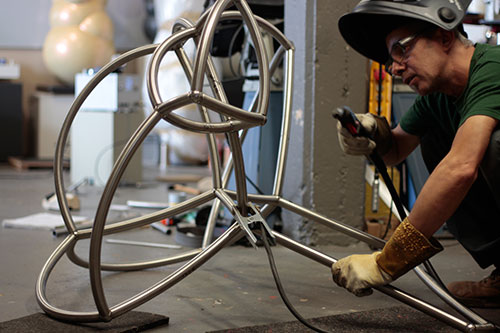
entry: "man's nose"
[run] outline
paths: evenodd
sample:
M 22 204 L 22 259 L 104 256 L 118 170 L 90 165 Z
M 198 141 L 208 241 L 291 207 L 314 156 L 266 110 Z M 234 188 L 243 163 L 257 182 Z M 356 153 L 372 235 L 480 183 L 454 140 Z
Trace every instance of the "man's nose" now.
M 400 76 L 402 76 L 401 75 L 405 68 L 405 65 L 399 63 L 395 61 L 392 64 L 391 69 L 391 73 L 392 71 L 393 75 Z

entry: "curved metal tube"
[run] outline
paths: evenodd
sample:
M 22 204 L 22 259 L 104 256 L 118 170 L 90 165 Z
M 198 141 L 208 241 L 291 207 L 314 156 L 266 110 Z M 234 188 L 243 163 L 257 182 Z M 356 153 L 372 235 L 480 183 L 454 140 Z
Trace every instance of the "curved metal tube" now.
M 168 208 L 156 212 L 131 219 L 106 225 L 103 231 L 103 235 L 106 235 L 129 230 L 146 225 L 159 220 L 178 215 L 205 204 L 215 198 L 214 191 L 208 191 L 204 193 Z M 142 262 L 119 264 L 113 264 L 101 263 L 101 269 L 111 271 L 126 271 L 152 268 L 180 262 L 191 258 L 193 254 L 197 254 L 201 249 L 179 254 L 169 258 L 153 260 Z M 80 258 L 74 251 L 74 246 L 67 250 L 68 258 L 76 264 L 85 268 L 89 268 L 89 262 Z M 75 234 L 76 240 L 87 239 L 91 236 L 92 229 L 78 230 Z
M 125 64 L 135 59 L 151 53 L 156 49 L 156 45 L 147 45 L 128 52 L 120 56 L 103 67 L 88 83 L 72 104 L 64 120 L 56 145 L 54 164 L 54 172 L 55 190 L 61 213 L 66 226 L 70 233 L 74 233 L 76 228 L 69 209 L 69 205 L 66 198 L 63 176 L 63 170 L 64 150 L 72 123 L 78 112 L 81 106 L 90 93 L 104 77 L 113 72 Z

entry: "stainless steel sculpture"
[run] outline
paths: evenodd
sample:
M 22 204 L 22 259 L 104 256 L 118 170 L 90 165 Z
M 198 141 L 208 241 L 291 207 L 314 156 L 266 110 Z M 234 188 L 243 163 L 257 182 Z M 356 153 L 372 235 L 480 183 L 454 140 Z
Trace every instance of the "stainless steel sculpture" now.
M 79 322 L 109 321 L 135 308 L 164 292 L 201 266 L 221 249 L 244 236 L 255 246 L 255 234 L 261 225 L 279 244 L 326 266 L 331 266 L 336 259 L 271 230 L 264 220 L 277 206 L 334 229 L 373 246 L 382 247 L 385 241 L 288 201 L 282 197 L 283 178 L 288 147 L 293 77 L 294 47 L 292 43 L 274 26 L 261 18 L 253 15 L 245 0 L 218 0 L 195 24 L 180 18 L 174 25 L 172 35 L 159 45 L 150 45 L 138 48 L 124 54 L 111 62 L 99 71 L 76 98 L 63 124 L 56 149 L 55 164 L 55 187 L 62 215 L 69 233 L 48 259 L 43 267 L 36 284 L 36 297 L 41 308 L 50 316 L 59 320 Z M 148 71 L 148 91 L 154 111 L 140 126 L 126 144 L 114 166 L 99 202 L 92 229 L 77 230 L 66 199 L 63 178 L 63 150 L 73 121 L 85 99 L 102 79 L 129 61 L 152 53 Z M 206 134 L 212 163 L 213 189 L 171 207 L 144 216 L 106 225 L 106 217 L 119 182 L 130 160 L 138 148 L 157 123 L 163 119 L 183 129 Z M 180 214 L 197 207 L 214 199 L 201 248 L 173 256 L 152 261 L 117 264 L 100 262 L 103 236 L 147 225 L 153 222 Z M 218 21 L 229 19 L 243 20 L 249 31 L 255 47 L 259 66 L 259 89 L 248 112 L 229 104 L 209 53 L 209 49 Z M 269 98 L 269 78 L 283 60 L 285 76 L 282 127 L 272 195 L 259 195 L 247 193 L 241 144 L 248 128 L 265 124 Z M 46 288 L 49 277 L 55 266 L 64 254 L 75 264 L 88 269 L 90 274 L 90 283 L 96 307 L 95 312 L 78 312 L 61 309 L 51 305 L 46 296 Z M 419 267 L 414 270 L 425 284 L 467 320 L 461 319 L 398 289 L 391 286 L 378 287 L 377 290 L 432 316 L 462 331 L 470 331 L 494 329 L 493 325 L 456 301 L 447 293 L 429 264 L 426 270 Z M 183 266 L 145 290 L 110 307 L 104 294 L 101 271 L 130 271 L 162 266 L 186 261 Z M 175 52 L 191 84 L 191 90 L 167 101 L 162 101 L 158 88 L 157 78 L 160 61 L 169 52 Z M 237 222 L 216 240 L 212 241 L 216 216 L 222 204 L 232 213 Z M 217 152 L 215 138 L 215 133 L 226 133 L 232 154 L 232 158 L 223 171 Z M 188 104 L 196 104 L 204 122 L 194 121 L 175 114 L 175 109 Z M 271 35 L 280 45 L 272 60 L 268 62 L 261 35 L 262 31 Z M 90 238 L 89 261 L 82 259 L 74 251 L 78 241 Z M 197 54 L 192 64 L 183 50 L 183 43 L 192 38 L 197 46 Z M 212 122 L 208 116 L 207 109 L 220 113 L 221 122 Z M 234 171 L 236 191 L 226 189 L 230 173 Z M 213 93 L 213 97 L 202 92 L 203 80 L 207 78 Z M 225 11 L 230 4 L 236 5 L 237 11 Z

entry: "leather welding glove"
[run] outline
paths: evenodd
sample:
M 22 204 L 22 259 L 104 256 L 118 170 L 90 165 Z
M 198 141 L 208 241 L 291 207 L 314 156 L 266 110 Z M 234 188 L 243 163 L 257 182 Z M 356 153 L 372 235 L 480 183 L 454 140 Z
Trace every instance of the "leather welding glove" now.
M 345 128 L 341 124 L 339 120 L 337 124 L 339 142 L 341 148 L 344 153 L 352 155 L 368 155 L 372 153 L 375 148 L 380 155 L 383 155 L 389 151 L 392 145 L 392 136 L 390 127 L 385 117 L 377 116 L 370 113 L 363 114 L 355 114 L 364 130 L 365 135 L 361 136 L 354 136 Z
M 332 265 L 332 276 L 334 281 L 340 286 L 345 288 L 357 296 L 365 296 L 369 295 L 373 292 L 371 288 L 388 284 L 429 258 L 443 249 L 439 242 L 433 238 L 428 239 L 409 222 L 407 217 L 396 229 L 392 236 L 385 245 L 382 251 L 366 255 L 354 255 L 341 259 Z

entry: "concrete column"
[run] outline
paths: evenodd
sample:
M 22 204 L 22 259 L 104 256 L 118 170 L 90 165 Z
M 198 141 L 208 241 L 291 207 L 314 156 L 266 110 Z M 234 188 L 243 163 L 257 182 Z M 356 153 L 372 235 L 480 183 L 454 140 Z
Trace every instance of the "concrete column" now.
M 353 8 L 358 1 L 338 0 L 334 1 L 320 0 L 286 0 L 285 5 L 285 35 L 294 42 L 296 49 L 293 102 L 293 119 L 289 153 L 284 186 L 284 197 L 333 219 L 359 228 L 363 225 L 364 205 L 364 158 L 344 155 L 338 145 L 336 122 L 331 116 L 331 110 L 337 106 L 348 105 L 356 112 L 365 112 L 367 103 L 368 61 L 347 46 L 340 34 L 337 26 L 338 18 Z M 283 211 L 284 232 L 297 240 L 309 245 L 335 243 L 343 246 L 355 242 L 351 238 L 330 229 L 286 211 Z

